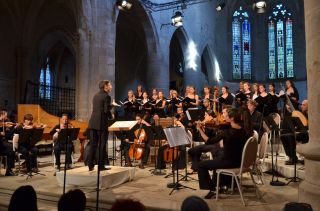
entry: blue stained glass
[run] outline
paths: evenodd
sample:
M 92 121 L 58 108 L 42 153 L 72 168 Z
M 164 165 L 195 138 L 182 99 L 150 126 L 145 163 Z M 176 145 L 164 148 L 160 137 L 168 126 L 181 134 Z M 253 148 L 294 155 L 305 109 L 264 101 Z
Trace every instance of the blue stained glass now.
M 241 62 L 240 53 L 241 49 L 240 44 L 241 46 L 240 38 L 241 40 L 240 27 L 240 23 L 238 19 L 236 17 L 233 21 L 232 25 L 233 41 L 233 78 L 236 79 L 241 79 Z
M 251 45 L 250 28 L 250 24 L 248 20 L 244 20 L 242 24 L 242 43 L 243 47 L 242 51 L 243 57 L 243 78 L 246 79 L 251 79 Z
M 287 10 L 283 4 L 277 4 L 273 11 L 269 17 L 268 29 L 269 45 L 269 79 L 284 78 L 290 78 L 294 77 L 293 54 L 294 54 L 293 45 L 293 34 L 292 32 L 293 28 L 293 24 L 291 18 L 290 18 L 292 14 L 289 12 Z
M 282 20 L 278 20 L 277 25 L 277 47 L 278 53 L 277 51 L 278 73 L 278 78 L 283 78 L 285 77 L 284 72 L 284 61 L 285 57 L 284 52 L 284 35 L 283 26 L 283 22 Z
M 286 22 L 286 57 L 287 73 L 287 77 L 290 78 L 294 77 L 293 64 L 293 52 L 292 35 L 292 20 L 288 18 Z
M 274 31 L 275 27 L 273 22 L 271 22 L 268 24 L 268 28 L 269 44 L 269 79 L 275 79 L 276 77 L 275 57 L 275 36 Z
M 233 79 L 240 79 L 242 78 L 247 79 L 251 79 L 251 32 L 250 23 L 248 19 L 249 15 L 245 10 L 244 12 L 241 6 L 239 9 L 233 13 L 232 32 L 232 40 L 233 46 L 232 50 L 233 66 Z
M 52 81 L 52 77 L 49 63 L 49 59 L 47 57 L 47 61 L 46 68 L 42 68 L 40 72 L 40 86 L 39 90 L 40 98 L 45 99 L 51 99 L 52 95 L 51 91 Z

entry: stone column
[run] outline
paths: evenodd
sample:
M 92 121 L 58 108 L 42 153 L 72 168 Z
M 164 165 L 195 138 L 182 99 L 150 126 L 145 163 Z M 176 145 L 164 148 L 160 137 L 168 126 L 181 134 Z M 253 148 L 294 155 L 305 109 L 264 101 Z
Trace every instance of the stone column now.
M 304 7 L 305 14 L 306 47 L 307 72 L 308 84 L 309 116 L 309 143 L 301 145 L 297 150 L 298 152 L 303 154 L 305 158 L 305 180 L 299 185 L 299 201 L 311 204 L 314 210 L 320 210 L 320 181 L 319 177 L 320 173 L 320 132 L 319 128 L 320 124 L 320 85 L 319 81 L 320 75 L 320 26 L 320 7 L 319 0 L 304 0 L 305 8 Z

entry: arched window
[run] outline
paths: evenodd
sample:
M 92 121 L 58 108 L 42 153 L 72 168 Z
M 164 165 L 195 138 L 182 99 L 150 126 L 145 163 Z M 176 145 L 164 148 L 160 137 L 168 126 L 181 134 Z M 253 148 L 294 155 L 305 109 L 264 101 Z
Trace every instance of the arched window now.
M 244 11 L 240 5 L 240 8 L 234 12 L 233 16 L 232 27 L 232 41 L 233 49 L 232 47 L 233 67 L 233 79 L 251 79 L 251 27 L 248 12 Z
M 46 61 L 45 65 L 41 68 L 40 77 L 40 89 L 39 87 L 40 98 L 45 99 L 51 99 L 52 97 L 52 86 L 53 82 L 51 68 L 50 70 L 49 58 L 47 58 Z
M 294 78 L 293 61 L 293 39 L 292 32 L 293 26 L 291 17 L 291 13 L 287 11 L 283 4 L 279 3 L 273 10 L 272 13 L 269 17 L 268 26 L 269 50 L 269 79 Z

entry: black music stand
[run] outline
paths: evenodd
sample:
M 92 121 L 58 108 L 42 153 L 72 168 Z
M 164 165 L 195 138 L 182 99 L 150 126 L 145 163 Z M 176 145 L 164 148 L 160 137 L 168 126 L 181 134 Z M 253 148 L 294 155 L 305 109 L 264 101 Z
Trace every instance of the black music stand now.
M 286 122 L 293 133 L 294 137 L 294 141 L 296 144 L 297 138 L 297 133 L 302 133 L 307 132 L 306 128 L 305 127 L 302 123 L 300 119 L 297 117 L 286 117 L 284 118 L 288 120 Z M 297 159 L 293 159 L 294 165 L 294 176 L 286 179 L 290 181 L 287 182 L 287 185 L 291 183 L 292 182 L 298 182 L 301 180 L 298 176 L 297 178 Z M 296 155 L 297 154 L 293 155 L 296 156 Z
M 80 129 L 81 128 L 68 128 L 68 125 L 66 129 L 62 129 L 59 131 L 58 140 L 61 146 L 65 146 L 65 157 L 64 174 L 63 192 L 64 195 L 65 191 L 66 181 L 67 161 L 67 153 L 68 155 L 67 147 L 69 143 L 72 143 L 72 141 L 77 139 Z
M 21 145 L 27 146 L 28 153 L 29 153 L 29 149 L 32 149 L 42 138 L 43 133 L 44 129 L 42 128 L 35 128 L 33 129 L 23 129 L 21 133 L 19 134 L 19 138 L 18 142 L 20 146 Z M 27 175 L 26 181 L 27 180 L 35 175 L 40 175 L 44 176 L 46 175 L 38 172 L 32 172 L 32 170 L 31 170 L 25 174 L 22 174 L 23 177 L 23 175 Z M 32 158 L 29 154 L 29 161 L 25 161 L 28 162 L 31 167 Z
M 263 122 L 264 128 L 272 134 L 273 134 L 273 138 L 271 140 L 271 151 L 272 173 L 272 180 L 270 181 L 270 185 L 273 186 L 284 186 L 285 184 L 284 182 L 280 181 L 278 176 L 279 174 L 277 171 L 277 152 L 276 154 L 275 163 L 273 158 L 274 154 L 273 148 L 275 143 L 275 135 L 276 131 L 279 131 L 279 127 L 278 126 L 275 122 L 272 116 L 267 116 L 263 118 Z M 276 180 L 274 180 L 274 177 L 276 177 Z
M 170 127 L 172 128 L 168 128 L 164 129 L 164 132 L 168 141 L 169 145 L 171 148 L 176 147 L 188 145 L 189 143 L 185 129 L 181 127 Z M 174 190 L 178 190 L 182 188 L 187 188 L 192 190 L 196 190 L 195 189 L 187 186 L 185 186 L 179 183 L 179 174 L 178 169 L 179 171 L 178 164 L 178 159 L 176 159 L 176 183 L 175 180 L 174 170 L 173 173 L 173 184 L 172 191 L 168 194 L 170 195 L 172 194 Z M 174 161 L 174 149 L 172 155 Z
M 186 110 L 186 114 L 189 121 L 194 121 L 203 120 L 205 113 L 206 112 L 202 109 L 194 108 L 190 108 Z

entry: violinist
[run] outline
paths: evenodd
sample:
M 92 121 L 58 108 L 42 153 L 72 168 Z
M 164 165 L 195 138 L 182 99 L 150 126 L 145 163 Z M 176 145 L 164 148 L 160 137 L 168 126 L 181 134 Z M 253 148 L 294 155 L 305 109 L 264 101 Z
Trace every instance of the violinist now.
M 263 131 L 261 131 L 261 126 L 263 117 L 262 113 L 261 113 L 258 111 L 256 111 L 257 103 L 253 100 L 248 100 L 247 103 L 247 108 L 248 108 L 251 119 L 252 124 L 254 131 L 255 129 L 258 133 Z
M 37 155 L 39 150 L 36 146 L 32 146 L 28 143 L 19 143 L 18 149 L 19 151 L 25 159 L 26 161 L 27 172 L 37 172 L 39 171 L 37 167 Z M 19 134 L 21 134 L 23 130 L 28 130 L 36 128 L 43 128 L 46 126 L 42 125 L 37 125 L 33 124 L 33 115 L 31 114 L 26 114 L 25 113 L 23 122 L 24 121 L 21 125 L 17 126 L 14 133 L 15 133 L 13 140 L 13 143 L 18 142 L 19 136 Z
M 67 160 L 66 161 L 67 169 L 70 169 L 71 167 L 72 162 L 71 155 L 73 150 L 73 146 L 72 142 L 67 142 L 67 149 L 65 149 L 65 144 L 60 143 L 59 138 L 59 133 L 61 129 L 73 128 L 73 127 L 69 122 L 68 114 L 62 114 L 61 118 L 60 119 L 60 123 L 53 127 L 50 133 L 53 137 L 54 147 L 54 151 L 57 167 L 56 165 L 56 170 L 59 171 L 60 171 L 60 160 L 61 150 L 65 150 L 66 152 L 66 156 Z
M 8 114 L 6 110 L 2 110 L 0 113 L 0 120 L 2 125 L 1 129 L 0 138 L 0 155 L 2 156 L 6 156 L 7 158 L 7 163 L 5 176 L 13 176 L 15 175 L 12 170 L 12 169 L 14 166 L 14 164 L 15 154 L 13 150 L 12 143 L 9 143 L 8 140 L 12 140 L 14 127 L 12 124 L 8 124 L 9 121 L 7 113 Z
M 200 162 L 202 153 L 211 152 L 212 156 L 220 156 L 221 149 L 219 144 L 207 145 L 208 144 L 203 144 L 201 145 L 195 146 L 188 151 L 188 153 L 190 156 L 192 160 L 191 171 L 187 172 L 190 174 L 196 173 L 198 170 L 198 163 Z M 215 114 L 212 110 L 206 110 L 205 113 L 204 120 L 202 121 L 198 121 L 196 122 L 197 126 L 197 128 L 202 139 L 205 141 L 210 137 L 216 136 L 215 135 L 216 130 L 211 127 L 206 127 L 206 124 L 209 124 L 215 122 L 214 118 Z
M 199 162 L 198 173 L 199 183 L 200 189 L 210 190 L 208 194 L 204 198 L 208 199 L 212 198 L 215 194 L 215 192 L 220 190 L 215 190 L 216 186 L 216 169 L 225 168 L 236 168 L 240 167 L 243 148 L 248 138 L 253 135 L 253 131 L 251 127 L 251 122 L 247 120 L 247 115 L 245 115 L 245 110 L 244 112 L 239 109 L 231 108 L 227 113 L 226 119 L 230 124 L 230 128 L 220 132 L 214 137 L 209 137 L 205 140 L 206 144 L 216 144 L 222 140 L 223 151 L 223 155 L 220 157 L 215 157 L 211 160 L 207 160 Z M 221 185 L 223 186 L 228 184 L 226 178 L 221 177 Z M 212 169 L 213 173 L 212 178 L 209 173 Z

